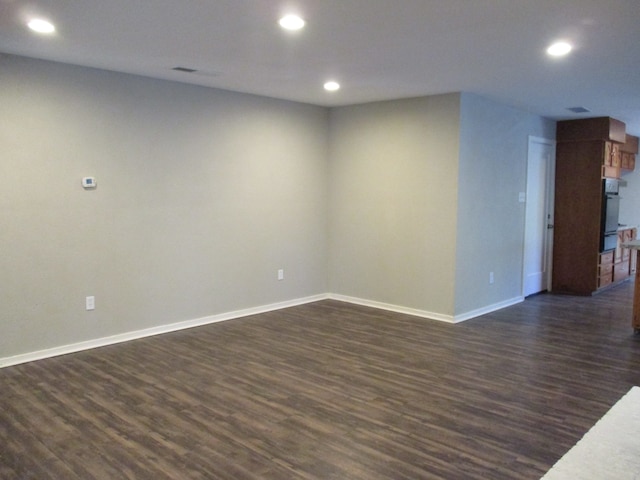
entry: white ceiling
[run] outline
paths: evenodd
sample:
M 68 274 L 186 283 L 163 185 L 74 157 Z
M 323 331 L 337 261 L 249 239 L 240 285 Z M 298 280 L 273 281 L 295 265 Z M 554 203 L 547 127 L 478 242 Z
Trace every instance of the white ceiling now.
M 608 115 L 626 122 L 628 132 L 640 136 L 640 0 L 0 0 L 0 52 L 27 56 L 327 106 L 335 106 L 461 91 L 472 92 L 545 116 L 558 119 Z M 24 27 L 26 19 L 32 15 L 47 17 L 58 27 L 54 36 L 37 36 Z M 298 13 L 308 21 L 305 29 L 296 33 L 281 31 L 276 20 L 288 11 Z M 575 45 L 574 51 L 565 59 L 549 59 L 544 50 L 555 39 L 567 39 Z M 323 90 L 322 85 L 329 78 L 341 82 L 342 89 L 332 94 Z M 576 116 L 566 109 L 582 105 L 592 112 Z M 194 68 L 200 71 L 189 74 L 170 70 L 177 66 Z

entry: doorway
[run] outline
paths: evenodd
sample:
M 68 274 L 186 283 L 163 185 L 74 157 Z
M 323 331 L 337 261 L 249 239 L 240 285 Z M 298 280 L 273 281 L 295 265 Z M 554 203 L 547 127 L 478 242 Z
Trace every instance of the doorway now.
M 523 263 L 523 297 L 549 290 L 551 286 L 552 252 L 553 244 L 553 212 L 555 165 L 555 141 L 543 138 L 530 136 L 528 146 L 527 175 L 525 201 L 525 223 Z

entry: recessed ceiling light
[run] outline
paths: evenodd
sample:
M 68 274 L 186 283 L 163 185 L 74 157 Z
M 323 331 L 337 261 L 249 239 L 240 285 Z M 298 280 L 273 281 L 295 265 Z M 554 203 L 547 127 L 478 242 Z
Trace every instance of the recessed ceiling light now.
M 324 84 L 324 89 L 328 91 L 336 91 L 340 89 L 340 84 L 334 81 L 329 81 Z
M 566 42 L 561 41 L 555 43 L 548 47 L 547 53 L 552 56 L 563 56 L 568 54 L 572 50 L 572 46 Z
M 302 29 L 305 25 L 306 22 L 300 17 L 296 15 L 286 15 L 279 20 L 279 25 L 283 28 L 287 30 L 293 30 L 293 31 Z
M 42 19 L 32 19 L 27 24 L 30 29 L 36 32 L 41 33 L 47 34 L 55 32 L 55 26 L 50 22 L 46 20 Z

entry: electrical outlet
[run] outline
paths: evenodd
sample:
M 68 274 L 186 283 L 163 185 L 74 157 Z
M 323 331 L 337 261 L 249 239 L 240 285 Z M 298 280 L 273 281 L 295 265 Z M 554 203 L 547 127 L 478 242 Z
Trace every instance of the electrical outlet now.
M 279 269 L 277 272 L 277 279 L 280 281 L 284 280 L 284 269 Z
M 494 282 L 494 272 L 489 272 L 489 284 L 493 284 Z
M 86 299 L 86 311 L 95 310 L 95 297 L 93 296 L 87 296 Z

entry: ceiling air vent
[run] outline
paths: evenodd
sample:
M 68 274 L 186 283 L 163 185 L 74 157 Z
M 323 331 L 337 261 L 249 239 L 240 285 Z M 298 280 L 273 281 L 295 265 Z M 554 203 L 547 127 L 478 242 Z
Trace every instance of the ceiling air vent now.
M 579 106 L 577 107 L 571 107 L 566 109 L 574 113 L 586 113 L 590 112 L 590 110 L 584 107 Z
M 184 67 L 177 66 L 177 67 L 172 68 L 172 70 L 187 73 L 194 73 L 198 71 L 195 69 Z

